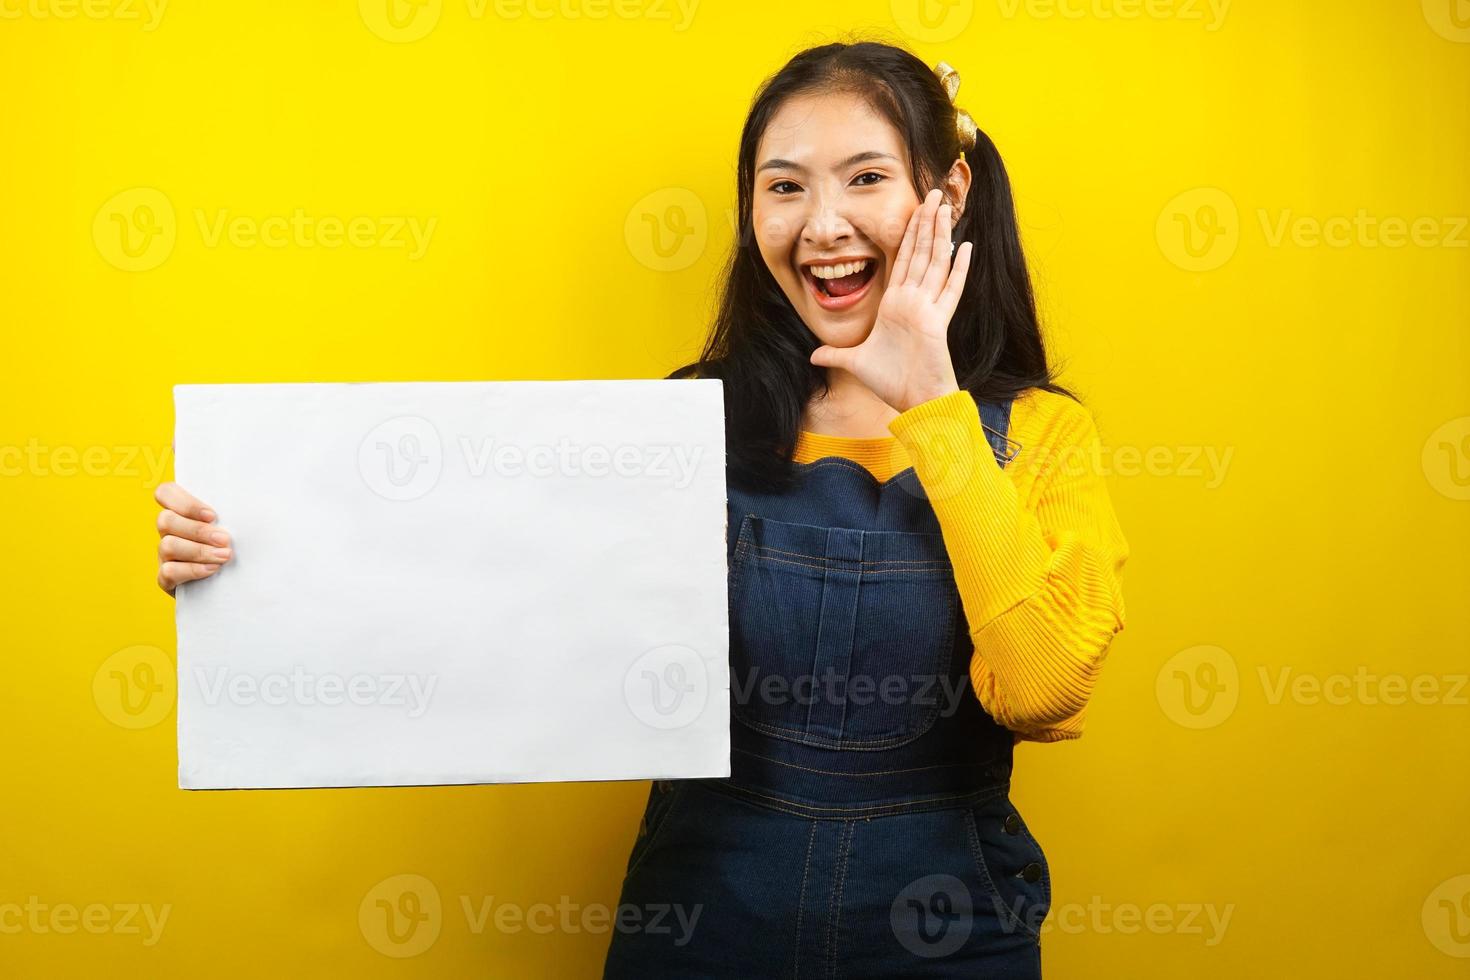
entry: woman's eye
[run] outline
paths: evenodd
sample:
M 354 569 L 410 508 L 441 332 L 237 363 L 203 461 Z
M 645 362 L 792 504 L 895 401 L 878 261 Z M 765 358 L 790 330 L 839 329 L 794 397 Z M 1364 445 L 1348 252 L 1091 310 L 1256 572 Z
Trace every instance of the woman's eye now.
M 885 179 L 885 175 L 875 172 L 866 172 L 855 177 L 855 182 L 863 182 L 860 186 L 871 186 Z M 864 182 L 864 178 L 876 178 L 871 181 Z
M 793 193 L 797 186 L 794 182 L 782 180 L 776 183 L 771 186 L 770 190 L 775 193 L 780 194 Z M 792 188 L 792 191 L 783 190 L 783 188 Z

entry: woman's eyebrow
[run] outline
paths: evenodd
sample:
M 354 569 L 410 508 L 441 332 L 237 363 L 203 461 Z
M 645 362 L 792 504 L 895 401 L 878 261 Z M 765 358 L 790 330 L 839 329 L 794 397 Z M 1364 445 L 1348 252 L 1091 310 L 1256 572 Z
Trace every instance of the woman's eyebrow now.
M 864 151 L 855 154 L 839 162 L 833 169 L 844 169 L 859 163 L 879 159 L 898 160 L 891 154 L 875 151 Z M 803 173 L 807 172 L 806 168 L 802 165 L 793 161 L 779 158 L 772 158 L 758 165 L 757 172 L 769 169 L 783 169 Z

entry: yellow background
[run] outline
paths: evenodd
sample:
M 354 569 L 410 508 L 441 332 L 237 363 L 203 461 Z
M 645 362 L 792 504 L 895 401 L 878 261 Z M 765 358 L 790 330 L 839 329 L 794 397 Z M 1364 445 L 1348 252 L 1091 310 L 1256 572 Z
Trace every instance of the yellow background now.
M 170 909 L 157 943 L 117 928 L 0 932 L 0 975 L 596 976 L 607 930 L 471 930 L 460 902 L 613 904 L 647 783 L 333 791 L 184 793 L 175 787 L 172 602 L 156 589 L 152 457 L 170 479 L 173 383 L 659 377 L 697 352 L 728 241 L 738 129 L 757 83 L 798 48 L 858 29 L 880 32 L 962 72 L 960 98 L 1008 160 L 1051 341 L 1104 433 L 1116 506 L 1134 553 L 1125 577 L 1130 626 L 1116 641 L 1079 743 L 1020 747 L 1014 795 L 1052 862 L 1055 902 L 1042 947 L 1049 977 L 1465 976 L 1470 967 L 1470 797 L 1466 606 L 1470 580 L 1470 8 L 1461 0 L 1204 4 L 1203 0 L 771 3 L 702 0 L 687 18 L 671 0 L 571 0 L 170 3 L 155 21 L 139 0 L 0 0 L 0 307 L 4 653 L 0 903 Z M 442 906 L 411 949 L 385 941 L 362 908 L 428 882 Z M 299 209 L 314 220 L 368 218 L 356 245 L 304 234 L 252 245 L 249 232 Z M 123 703 L 113 674 L 147 681 L 137 664 L 161 665 L 151 707 Z M 422 255 L 392 244 L 391 217 L 435 222 Z M 1391 675 L 1420 690 L 1397 705 Z

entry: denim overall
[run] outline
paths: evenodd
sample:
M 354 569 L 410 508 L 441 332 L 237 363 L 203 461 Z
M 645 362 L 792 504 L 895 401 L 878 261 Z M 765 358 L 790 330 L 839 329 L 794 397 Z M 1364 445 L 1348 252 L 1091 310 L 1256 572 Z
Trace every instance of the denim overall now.
M 1050 877 L 1044 853 L 1008 797 L 1014 736 L 986 714 L 968 682 L 972 644 L 939 525 L 912 467 L 881 483 L 855 461 L 826 457 L 797 467 L 798 483 L 784 495 L 728 490 L 732 773 L 729 778 L 654 782 L 628 864 L 605 966 L 605 978 L 883 978 L 936 977 L 1039 978 L 1039 928 L 1050 907 Z M 1002 468 L 1019 448 L 1007 439 L 1011 402 L 977 404 L 990 446 Z

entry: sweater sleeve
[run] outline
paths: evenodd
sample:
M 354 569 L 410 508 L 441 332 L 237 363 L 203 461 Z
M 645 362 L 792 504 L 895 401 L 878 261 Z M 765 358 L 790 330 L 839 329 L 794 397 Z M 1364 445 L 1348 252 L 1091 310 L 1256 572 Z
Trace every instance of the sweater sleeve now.
M 889 422 L 890 431 L 903 443 L 940 524 L 974 645 L 969 674 L 977 697 L 993 718 L 1016 734 L 1016 740 L 1055 741 L 1080 737 L 1087 703 L 1114 635 L 1126 626 L 1120 576 L 1129 552 L 1097 465 L 1099 440 L 1090 412 L 1068 397 L 1034 390 L 1016 401 L 1011 438 L 1022 446 L 1003 470 L 995 461 L 972 396 L 963 389 L 910 408 Z

